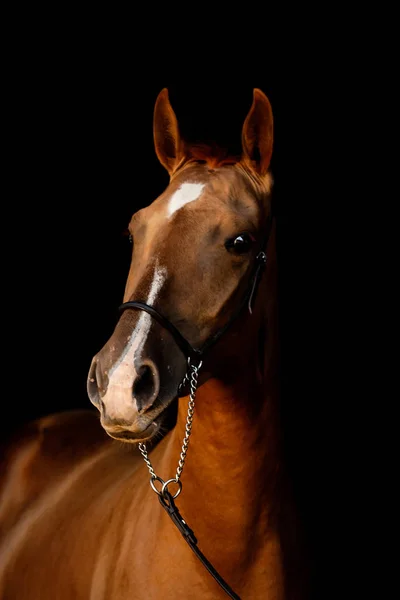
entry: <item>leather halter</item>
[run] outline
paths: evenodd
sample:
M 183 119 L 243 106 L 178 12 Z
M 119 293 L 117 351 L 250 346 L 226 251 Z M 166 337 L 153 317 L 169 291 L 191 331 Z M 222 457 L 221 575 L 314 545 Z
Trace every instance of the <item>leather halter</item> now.
M 208 338 L 201 348 L 194 348 L 170 321 L 153 307 L 141 301 L 129 301 L 122 304 L 119 308 L 120 314 L 129 309 L 141 310 L 149 314 L 164 328 L 171 333 L 177 345 L 185 356 L 191 363 L 195 362 L 199 363 L 202 359 L 204 355 L 222 336 L 226 332 L 241 313 L 246 304 L 251 315 L 259 283 L 267 261 L 266 250 L 271 232 L 272 222 L 272 213 L 268 219 L 266 230 L 261 249 L 256 257 L 248 289 L 242 301 L 228 322 L 212 336 Z

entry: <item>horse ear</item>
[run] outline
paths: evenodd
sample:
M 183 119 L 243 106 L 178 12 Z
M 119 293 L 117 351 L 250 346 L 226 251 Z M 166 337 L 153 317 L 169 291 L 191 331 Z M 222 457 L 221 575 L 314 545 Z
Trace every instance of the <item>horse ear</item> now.
M 263 176 L 267 173 L 271 158 L 273 145 L 273 115 L 271 105 L 265 94 L 259 89 L 255 88 L 253 91 L 253 102 L 249 112 L 244 122 L 242 132 L 242 146 L 243 156 L 242 160 L 260 175 Z
M 177 119 L 169 100 L 168 89 L 164 88 L 159 94 L 156 100 L 154 111 L 153 124 L 153 130 L 155 150 L 158 158 L 161 163 L 166 169 L 171 176 L 184 158 L 183 143 L 180 136 Z

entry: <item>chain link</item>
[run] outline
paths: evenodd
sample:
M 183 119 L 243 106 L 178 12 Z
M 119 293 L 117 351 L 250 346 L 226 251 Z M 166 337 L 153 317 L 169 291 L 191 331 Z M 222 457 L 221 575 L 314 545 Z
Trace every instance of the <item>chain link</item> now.
M 188 362 L 189 367 L 184 379 L 180 387 L 186 382 L 190 381 L 190 390 L 188 406 L 188 411 L 186 420 L 185 435 L 183 442 L 175 478 L 164 482 L 161 478 L 157 476 L 150 460 L 145 443 L 140 443 L 138 446 L 150 473 L 152 486 L 153 490 L 159 495 L 163 495 L 163 493 L 167 488 L 169 483 L 174 483 L 179 484 L 178 490 L 173 498 L 178 496 L 182 488 L 180 478 L 182 474 L 186 458 L 193 423 L 195 404 L 195 400 L 198 382 L 199 371 L 202 365 L 202 360 L 197 366 L 192 364 L 189 357 Z M 162 491 L 158 491 L 153 484 L 156 479 L 163 484 Z
M 145 443 L 140 443 L 138 446 L 140 451 L 149 470 L 152 479 L 157 479 L 157 477 L 154 471 L 151 463 L 147 453 L 147 449 Z

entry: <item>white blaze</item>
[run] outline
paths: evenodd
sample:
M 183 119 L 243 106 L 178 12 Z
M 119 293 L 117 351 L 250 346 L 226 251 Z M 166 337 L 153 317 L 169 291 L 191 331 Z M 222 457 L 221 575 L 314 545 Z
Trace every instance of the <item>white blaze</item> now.
M 206 184 L 196 183 L 183 183 L 175 192 L 172 196 L 169 201 L 168 208 L 168 217 L 171 217 L 174 213 L 187 204 L 196 200 L 199 198 Z
M 132 400 L 132 388 L 134 380 L 138 374 L 135 368 L 134 360 L 139 360 L 150 329 L 152 317 L 146 312 L 142 311 L 140 316 L 132 333 L 123 351 L 108 373 L 108 384 L 106 393 L 102 399 L 106 407 L 107 413 L 110 417 L 123 418 L 128 419 L 134 415 L 135 411 Z M 166 278 L 167 274 L 166 268 L 159 268 L 156 263 L 153 279 L 146 303 L 150 305 L 153 305 Z

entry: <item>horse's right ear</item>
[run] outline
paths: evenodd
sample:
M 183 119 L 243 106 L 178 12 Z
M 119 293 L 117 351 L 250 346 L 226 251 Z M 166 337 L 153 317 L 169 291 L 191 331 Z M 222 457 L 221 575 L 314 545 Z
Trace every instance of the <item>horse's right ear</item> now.
M 253 91 L 253 103 L 243 125 L 242 134 L 243 161 L 252 169 L 262 176 L 266 175 L 271 159 L 273 143 L 273 117 L 271 105 L 265 94 L 260 89 L 256 88 Z
M 165 87 L 159 94 L 155 104 L 153 122 L 153 130 L 155 150 L 159 160 L 171 176 L 183 161 L 185 156 L 184 151 L 184 145 L 180 136 L 177 119 L 169 100 L 168 90 Z

